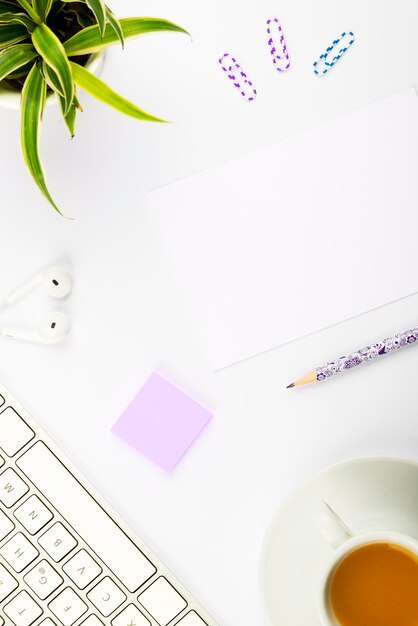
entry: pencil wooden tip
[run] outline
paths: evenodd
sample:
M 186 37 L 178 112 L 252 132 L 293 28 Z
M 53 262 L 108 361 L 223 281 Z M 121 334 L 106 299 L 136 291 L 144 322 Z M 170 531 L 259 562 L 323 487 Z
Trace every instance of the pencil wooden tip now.
M 286 387 L 287 389 L 295 387 L 295 383 L 293 382 Z

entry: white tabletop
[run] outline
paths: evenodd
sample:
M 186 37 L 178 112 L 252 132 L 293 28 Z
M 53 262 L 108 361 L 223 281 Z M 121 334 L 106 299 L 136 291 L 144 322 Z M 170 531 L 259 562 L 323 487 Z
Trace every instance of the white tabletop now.
M 272 71 L 266 50 L 264 20 L 277 14 L 273 1 L 198 4 L 191 1 L 143 0 L 139 12 L 144 15 L 162 15 L 186 26 L 194 35 L 193 44 L 179 35 L 160 35 L 128 43 L 124 54 L 115 49 L 108 56 L 102 78 L 149 111 L 177 120 L 172 126 L 142 125 L 119 115 L 85 96 L 76 139 L 70 144 L 54 107 L 47 112 L 41 144 L 49 184 L 62 209 L 76 221 L 60 220 L 39 196 L 24 169 L 19 152 L 17 113 L 0 110 L 1 241 L 0 288 L 5 293 L 34 271 L 52 263 L 64 262 L 75 271 L 75 290 L 63 307 L 72 315 L 73 331 L 66 345 L 55 349 L 4 341 L 1 345 L 0 376 L 92 481 L 224 626 L 266 625 L 258 593 L 257 570 L 261 543 L 270 519 L 284 498 L 313 472 L 330 463 L 359 455 L 382 454 L 417 458 L 418 441 L 416 366 L 417 351 L 412 348 L 319 386 L 294 391 L 284 389 L 291 379 L 317 363 L 418 322 L 418 295 L 383 308 L 214 374 L 211 370 L 193 320 L 175 283 L 161 238 L 145 203 L 145 191 L 418 83 L 417 2 L 404 0 L 395 6 L 388 0 L 357 0 L 338 6 L 331 0 L 282 2 L 280 15 L 294 60 L 293 70 L 281 78 Z M 213 421 L 170 477 L 129 449 L 111 434 L 110 428 L 150 372 L 157 368 L 215 410 Z M 252 106 L 241 101 L 217 67 L 217 57 L 229 50 L 241 58 L 256 81 L 260 96 Z M 358 39 L 346 59 L 324 80 L 314 78 L 310 64 L 335 35 L 352 28 Z M 36 324 L 52 304 L 37 294 L 1 316 L 4 323 Z M 113 9 L 123 16 L 138 13 L 134 0 L 114 0 Z

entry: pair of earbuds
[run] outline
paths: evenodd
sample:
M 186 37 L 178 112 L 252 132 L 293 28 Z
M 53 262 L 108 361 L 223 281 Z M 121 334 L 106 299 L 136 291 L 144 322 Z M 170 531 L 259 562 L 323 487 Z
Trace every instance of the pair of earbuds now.
M 13 305 L 34 290 L 42 287 L 44 291 L 48 296 L 58 299 L 64 298 L 71 293 L 73 283 L 71 275 L 61 267 L 51 267 L 35 275 L 7 296 L 4 300 L 0 302 L 0 311 Z M 6 337 L 23 341 L 41 344 L 56 344 L 62 342 L 66 337 L 70 328 L 70 322 L 68 317 L 65 313 L 53 310 L 47 315 L 37 330 L 25 329 L 10 327 L 0 327 L 0 335 Z

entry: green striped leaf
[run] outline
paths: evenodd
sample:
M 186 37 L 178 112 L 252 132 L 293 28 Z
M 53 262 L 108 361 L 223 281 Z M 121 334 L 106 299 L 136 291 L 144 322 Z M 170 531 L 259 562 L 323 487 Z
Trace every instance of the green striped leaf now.
M 21 7 L 15 3 L 12 2 L 7 0 L 0 0 L 0 11 L 1 13 L 5 12 L 9 12 L 20 13 L 21 11 Z
M 64 121 L 70 133 L 72 139 L 74 135 L 76 113 L 76 109 L 81 107 L 75 94 L 73 103 L 68 112 L 65 109 L 65 99 L 63 95 L 59 81 L 54 71 L 43 62 L 42 67 L 42 72 L 45 80 L 48 86 L 55 94 L 59 104 Z
M 45 80 L 49 88 L 64 98 L 64 94 L 61 85 L 55 72 L 43 61 L 42 64 L 42 72 Z
M 30 34 L 35 29 L 36 25 L 28 16 L 28 15 L 24 13 L 5 12 L 0 14 L 0 27 L 6 24 L 19 24 L 24 26 Z
M 17 70 L 9 74 L 7 78 L 10 80 L 19 78 L 26 77 L 30 71 L 36 61 L 34 59 L 34 61 L 27 63 Z
M 122 46 L 123 49 L 124 47 L 124 36 L 122 26 L 120 21 L 112 12 L 109 8 L 106 8 L 106 14 L 108 22 L 115 32 Z
M 73 103 L 77 110 L 80 110 L 78 111 L 83 112 L 83 108 L 79 100 L 78 99 L 77 94 L 75 94 Z
M 87 5 L 93 13 L 96 19 L 102 38 L 104 34 L 106 26 L 106 8 L 103 0 L 85 0 Z
M 12 24 L 10 25 L 2 25 L 0 28 L 0 49 L 6 48 L 12 45 L 23 41 L 29 37 L 28 30 L 22 25 L 18 25 Z
M 41 20 L 39 16 L 32 6 L 28 1 L 29 0 L 17 0 L 17 1 L 20 5 L 28 14 L 31 17 L 35 23 L 40 24 Z
M 69 132 L 71 138 L 74 138 L 75 134 L 75 126 L 77 110 L 75 104 L 73 104 L 64 119 Z
M 57 212 L 61 214 L 53 200 L 47 188 L 38 151 L 39 127 L 46 96 L 46 85 L 39 67 L 36 63 L 29 74 L 26 80 L 22 91 L 21 108 L 21 145 L 24 160 L 29 171 L 39 189 L 51 204 Z
M 39 16 L 44 23 L 48 16 L 53 4 L 53 0 L 32 0 L 33 8 Z
M 74 83 L 70 64 L 65 51 L 61 43 L 57 37 L 49 28 L 46 24 L 42 24 L 35 29 L 32 35 L 32 41 L 35 47 L 46 63 L 56 74 L 62 89 L 66 104 L 65 110 L 67 114 L 73 102 L 74 94 Z
M 164 120 L 155 117 L 143 111 L 133 104 L 116 93 L 102 81 L 93 75 L 80 65 L 71 62 L 75 82 L 80 87 L 97 99 L 123 113 L 134 118 L 144 121 L 157 122 L 164 122 Z
M 98 26 L 92 26 L 81 31 L 63 43 L 68 56 L 74 56 L 94 53 L 119 42 L 119 38 L 112 25 L 108 23 L 103 37 L 101 37 Z M 125 39 L 153 32 L 166 31 L 178 32 L 188 34 L 184 29 L 169 21 L 157 18 L 139 17 L 124 18 L 119 21 L 121 25 Z
M 77 108 L 76 106 L 76 102 L 74 101 L 68 113 L 65 113 L 65 102 L 64 98 L 57 93 L 56 96 L 58 100 L 64 120 L 70 134 L 70 137 L 73 138 L 75 134 L 75 125 Z
M 90 15 L 88 15 L 84 14 L 79 11 L 74 11 L 74 13 L 80 26 L 84 29 L 89 27 L 94 24 L 93 23 L 91 18 Z M 66 10 L 66 15 L 69 16 L 71 12 L 67 11 Z
M 47 99 L 47 87 L 43 78 L 43 82 L 45 86 L 46 87 L 42 89 L 41 111 L 40 118 L 41 122 L 43 119 L 43 114 L 45 107 Z M 36 64 L 37 66 L 39 65 L 37 64 Z
M 66 0 L 66 2 L 71 4 L 75 2 L 79 3 L 81 2 L 85 3 L 92 12 L 94 16 L 97 23 L 99 30 L 101 38 L 105 32 L 106 22 L 106 14 L 107 10 L 105 5 L 104 0 Z M 90 26 L 91 22 L 87 25 Z
M 31 44 L 20 44 L 10 47 L 0 52 L 0 81 L 9 76 L 13 72 L 14 72 L 29 62 L 37 57 L 37 52 Z

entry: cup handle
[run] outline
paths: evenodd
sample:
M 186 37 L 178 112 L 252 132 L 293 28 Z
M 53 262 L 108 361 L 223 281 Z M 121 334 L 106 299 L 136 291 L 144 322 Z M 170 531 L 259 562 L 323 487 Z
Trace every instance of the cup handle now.
M 319 519 L 320 527 L 324 536 L 333 548 L 335 549 L 354 536 L 352 532 L 343 521 L 331 507 L 329 504 L 323 501 L 320 508 Z

